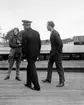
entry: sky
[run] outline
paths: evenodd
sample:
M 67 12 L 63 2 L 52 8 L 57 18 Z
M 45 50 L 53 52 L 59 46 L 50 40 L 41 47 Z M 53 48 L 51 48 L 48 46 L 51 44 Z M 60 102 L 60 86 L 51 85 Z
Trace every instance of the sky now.
M 0 0 L 0 30 L 2 33 L 6 33 L 10 30 L 15 27 L 17 27 L 21 30 L 23 30 L 22 21 L 23 20 L 31 20 L 32 22 L 32 23 L 31 27 L 36 30 L 40 33 L 40 36 L 42 40 L 49 39 L 50 35 L 50 32 L 48 32 L 46 26 L 48 21 L 52 20 L 55 24 L 55 29 L 59 32 L 62 39 L 69 38 L 73 37 L 74 36 L 84 35 L 84 0 Z

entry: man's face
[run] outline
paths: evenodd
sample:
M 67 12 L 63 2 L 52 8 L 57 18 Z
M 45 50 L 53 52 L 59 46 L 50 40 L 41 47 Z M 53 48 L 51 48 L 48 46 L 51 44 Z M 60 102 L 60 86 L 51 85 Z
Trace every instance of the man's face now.
M 26 29 L 27 29 L 28 26 L 25 24 L 23 24 L 24 31 Z
M 50 31 L 51 31 L 51 26 L 47 24 L 47 30 Z

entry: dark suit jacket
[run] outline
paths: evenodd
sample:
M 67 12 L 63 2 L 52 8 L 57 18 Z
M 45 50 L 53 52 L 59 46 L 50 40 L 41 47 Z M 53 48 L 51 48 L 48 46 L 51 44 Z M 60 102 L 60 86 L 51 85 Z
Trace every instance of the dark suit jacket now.
M 22 53 L 27 55 L 27 57 L 32 57 L 37 56 L 35 57 L 39 56 L 40 52 L 41 44 L 40 36 L 38 32 L 30 28 L 27 29 L 22 32 Z
M 60 37 L 60 34 L 54 29 L 51 34 L 50 38 L 51 44 L 51 53 L 62 52 L 62 49 L 63 45 L 62 41 Z

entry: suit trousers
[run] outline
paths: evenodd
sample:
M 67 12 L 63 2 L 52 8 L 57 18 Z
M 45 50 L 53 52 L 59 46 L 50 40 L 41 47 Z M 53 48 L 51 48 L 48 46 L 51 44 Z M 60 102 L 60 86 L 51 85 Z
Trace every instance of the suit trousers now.
M 35 63 L 37 59 L 37 57 L 33 57 L 29 58 L 28 56 L 27 61 L 28 62 L 27 69 L 27 78 L 26 85 L 27 83 L 30 87 L 31 86 L 33 82 L 34 87 L 39 88 L 40 87 L 38 79 L 37 71 L 36 68 Z
M 55 63 L 59 77 L 59 82 L 61 83 L 65 81 L 64 74 L 64 70 L 62 66 L 62 53 L 60 52 L 56 52 L 55 54 L 51 54 L 49 60 L 48 65 L 47 78 L 46 79 L 50 81 L 51 81 L 52 75 L 52 70 L 54 62 L 55 62 Z

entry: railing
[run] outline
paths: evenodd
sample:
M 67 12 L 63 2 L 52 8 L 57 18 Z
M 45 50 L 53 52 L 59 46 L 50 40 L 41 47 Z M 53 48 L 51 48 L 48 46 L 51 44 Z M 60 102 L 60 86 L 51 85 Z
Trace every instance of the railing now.
M 72 52 L 68 53 L 70 52 L 66 53 L 68 52 L 64 53 L 62 53 L 62 56 L 63 60 L 84 60 L 84 53 L 82 52 L 76 52 L 70 53 Z M 50 53 L 48 52 L 44 53 L 46 52 L 41 52 L 39 57 L 38 60 L 48 60 L 50 55 Z M 0 60 L 8 60 L 8 56 L 10 54 L 6 52 L 2 53 L 4 52 L 1 53 L 0 51 Z M 25 59 L 25 56 L 22 56 L 22 60 Z
M 84 45 L 73 45 L 73 43 L 69 43 L 71 44 L 64 44 L 63 49 L 63 54 L 62 52 L 63 58 L 63 60 L 84 60 Z M 49 55 L 50 52 L 50 48 L 51 50 L 50 45 L 42 45 L 40 55 L 38 60 L 48 60 L 49 58 L 50 53 Z M 9 47 L 1 46 L 0 49 L 0 60 L 8 60 L 8 56 L 10 51 L 10 48 Z M 22 58 L 23 59 L 25 59 L 24 55 Z

